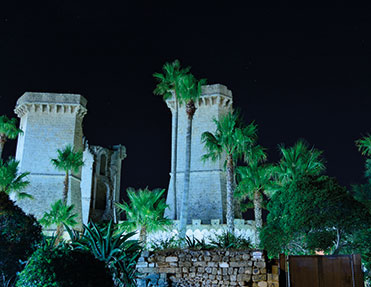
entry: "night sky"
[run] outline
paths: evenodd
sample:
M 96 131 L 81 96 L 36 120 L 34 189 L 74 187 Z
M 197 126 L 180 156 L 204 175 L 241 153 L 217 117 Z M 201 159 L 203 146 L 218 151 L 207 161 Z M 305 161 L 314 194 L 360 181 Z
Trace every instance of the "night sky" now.
M 241 109 L 247 122 L 255 120 L 259 128 L 259 143 L 267 148 L 271 163 L 279 159 L 277 144 L 291 145 L 300 137 L 324 152 L 328 175 L 337 177 L 340 183 L 347 186 L 363 181 L 364 159 L 353 144 L 355 140 L 371 131 L 371 71 L 370 6 L 348 6 L 340 1 L 332 6 L 298 6 L 257 1 L 261 3 L 235 7 L 230 0 L 222 4 L 195 4 L 185 1 L 162 4 L 155 0 L 150 4 L 129 4 L 124 1 L 77 4 L 72 1 L 28 1 L 23 4 L 10 4 L 17 1 L 0 1 L 0 113 L 13 117 L 16 100 L 26 91 L 79 93 L 88 99 L 88 113 L 84 120 L 84 133 L 90 144 L 107 146 L 121 143 L 127 147 L 128 158 L 123 161 L 122 190 L 128 187 L 167 187 L 169 178 L 171 146 L 171 113 L 160 97 L 152 94 L 156 84 L 151 74 L 160 71 L 164 62 L 179 59 L 184 66 L 191 66 L 195 76 L 207 78 L 209 84 L 222 83 L 233 91 L 234 106 Z M 5 156 L 15 154 L 16 141 L 11 141 L 5 147 Z

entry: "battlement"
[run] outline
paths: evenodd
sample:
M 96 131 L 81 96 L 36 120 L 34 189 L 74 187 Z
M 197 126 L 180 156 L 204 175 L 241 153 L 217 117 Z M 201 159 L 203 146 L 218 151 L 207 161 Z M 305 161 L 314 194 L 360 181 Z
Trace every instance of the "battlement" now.
M 225 86 L 220 84 L 214 84 L 212 85 L 206 85 L 202 86 L 202 93 L 200 98 L 195 103 L 196 108 L 203 106 L 208 106 L 217 105 L 221 107 L 230 108 L 233 102 L 232 96 L 232 92 Z M 174 97 L 166 101 L 167 105 L 171 110 L 175 110 L 175 102 Z
M 83 118 L 87 112 L 86 106 L 88 101 L 82 96 L 77 94 L 46 93 L 41 93 L 27 92 L 18 99 L 14 112 L 20 117 L 22 117 L 29 112 L 44 113 L 56 113 L 60 114 L 65 113 L 76 114 L 78 117 Z

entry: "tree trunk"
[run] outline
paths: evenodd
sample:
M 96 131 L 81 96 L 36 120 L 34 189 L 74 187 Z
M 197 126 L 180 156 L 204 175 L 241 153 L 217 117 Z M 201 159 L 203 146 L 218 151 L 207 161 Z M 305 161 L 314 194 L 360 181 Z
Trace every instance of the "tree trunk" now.
M 263 223 L 262 218 L 262 195 L 258 189 L 254 194 L 254 207 L 255 225 L 256 229 L 255 236 L 255 242 L 258 247 L 260 243 L 260 231 L 262 227 Z
M 139 239 L 143 244 L 144 245 L 146 244 L 147 236 L 146 228 L 145 226 L 141 226 L 139 237 Z
M 56 239 L 54 245 L 55 246 L 56 246 L 62 241 L 63 231 L 64 233 L 64 228 L 63 224 L 59 224 L 57 227 L 56 234 Z
M 64 182 L 64 187 L 62 199 L 63 204 L 67 204 L 68 195 L 69 185 L 69 173 L 70 172 L 66 171 Z
M 187 110 L 188 119 L 187 123 L 186 144 L 185 166 L 184 179 L 184 190 L 182 196 L 181 208 L 180 213 L 180 239 L 185 239 L 186 235 L 186 228 L 188 217 L 188 200 L 189 196 L 190 176 L 191 151 L 191 147 L 192 125 L 192 121 L 195 110 L 194 102 L 192 100 L 187 103 L 186 112 Z
M 227 208 L 226 216 L 227 222 L 227 229 L 228 233 L 234 233 L 234 202 L 233 198 L 234 194 L 234 169 L 233 158 L 231 154 L 230 153 L 227 157 L 227 200 L 226 198 Z
M 174 118 L 175 116 L 174 133 L 174 151 L 172 167 L 172 173 L 173 179 L 172 183 L 173 195 L 173 220 L 177 220 L 178 215 L 177 214 L 177 194 L 176 189 L 177 169 L 177 154 L 178 134 L 178 102 L 176 94 L 175 96 L 175 111 Z
M 5 135 L 1 134 L 0 137 L 0 159 L 2 159 L 2 154 L 3 150 L 6 140 L 6 139 Z

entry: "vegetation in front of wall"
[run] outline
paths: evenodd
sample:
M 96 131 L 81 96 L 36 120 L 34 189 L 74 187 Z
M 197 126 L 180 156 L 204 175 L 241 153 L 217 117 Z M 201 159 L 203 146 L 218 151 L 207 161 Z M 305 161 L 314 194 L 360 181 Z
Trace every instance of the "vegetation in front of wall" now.
M 219 249 L 226 250 L 224 249 L 241 250 L 248 250 L 254 248 L 250 240 L 241 235 L 236 235 L 225 231 L 220 234 L 214 234 L 200 240 L 195 237 L 187 237 L 183 240 L 175 236 L 155 241 L 150 244 L 149 249 L 153 251 L 170 250 L 184 249 L 184 248 L 192 250 L 210 250 Z
M 26 179 L 28 173 L 19 173 L 18 168 L 18 161 L 11 158 L 4 163 L 0 158 L 0 284 L 11 284 L 17 272 L 23 268 L 24 264 L 31 255 L 37 248 L 42 239 L 41 227 L 34 216 L 25 214 L 8 196 L 13 193 L 20 200 L 23 198 L 30 198 L 30 196 L 22 191 L 29 183 Z
M 110 221 L 107 225 L 103 224 L 99 225 L 91 222 L 88 226 L 84 226 L 84 232 L 80 237 L 77 232 L 72 232 L 66 225 L 65 227 L 70 235 L 72 247 L 77 250 L 87 251 L 91 253 L 99 260 L 104 262 L 111 272 L 116 286 L 135 286 L 135 282 L 136 273 L 135 266 L 142 250 L 142 248 L 138 241 L 129 239 L 135 234 L 135 232 L 127 233 L 121 232 L 117 232 L 116 226 Z
M 18 287 L 77 287 L 84 286 L 91 287 L 95 286 L 110 287 L 114 286 L 111 274 L 104 262 L 97 259 L 90 252 L 71 248 L 69 244 L 59 244 L 57 248 L 52 245 L 45 244 L 33 254 L 25 268 L 19 275 L 16 285 Z

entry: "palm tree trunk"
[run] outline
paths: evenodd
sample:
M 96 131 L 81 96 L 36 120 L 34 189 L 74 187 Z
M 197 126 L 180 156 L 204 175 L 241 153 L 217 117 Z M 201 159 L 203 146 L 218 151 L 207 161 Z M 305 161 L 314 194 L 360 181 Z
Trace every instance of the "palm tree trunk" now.
M 141 226 L 139 237 L 140 241 L 144 244 L 146 244 L 147 236 L 146 228 L 145 226 Z
M 234 233 L 234 202 L 233 198 L 234 192 L 234 169 L 233 158 L 231 154 L 227 155 L 227 168 L 226 166 L 227 172 L 227 201 L 226 199 L 227 205 L 227 210 L 226 214 L 227 224 L 227 229 L 228 233 Z
M 190 177 L 191 150 L 192 125 L 193 116 L 195 111 L 194 103 L 191 99 L 191 101 L 187 103 L 186 112 L 187 110 L 188 119 L 187 123 L 186 144 L 185 166 L 184 179 L 184 189 L 182 197 L 180 217 L 180 235 L 179 235 L 181 239 L 185 239 L 186 235 L 186 228 L 188 217 L 188 199 L 189 195 Z
M 172 173 L 173 179 L 172 183 L 173 197 L 173 220 L 177 220 L 178 215 L 177 214 L 177 195 L 176 188 L 177 168 L 177 155 L 178 135 L 178 102 L 176 94 L 175 96 L 175 107 L 176 105 L 175 111 L 174 118 L 175 116 L 174 133 L 174 152 L 172 166 Z
M 260 231 L 262 227 L 263 223 L 262 218 L 262 195 L 258 189 L 254 194 L 254 207 L 255 225 L 256 229 L 255 236 L 255 242 L 257 246 L 260 244 Z
M 62 200 L 65 205 L 67 204 L 68 193 L 69 185 L 69 173 L 70 172 L 66 171 L 64 182 L 64 188 L 63 193 Z
M 0 159 L 2 159 L 2 154 L 3 150 L 6 140 L 6 139 L 5 135 L 1 134 L 0 137 Z
M 64 228 L 63 224 L 59 224 L 57 227 L 56 234 L 56 239 L 54 245 L 55 246 L 56 246 L 61 242 L 64 230 Z

